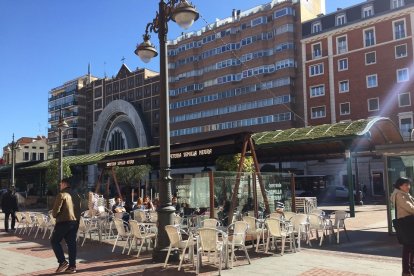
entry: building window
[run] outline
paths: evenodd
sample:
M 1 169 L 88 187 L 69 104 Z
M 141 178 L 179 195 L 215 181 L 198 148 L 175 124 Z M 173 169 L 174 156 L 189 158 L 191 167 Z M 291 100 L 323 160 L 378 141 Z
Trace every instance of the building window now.
M 377 74 L 373 74 L 375 75 L 368 75 L 366 78 L 367 88 L 371 88 L 379 86 L 378 85 Z
M 310 87 L 310 97 L 315 97 L 324 96 L 325 94 L 325 89 L 324 85 L 320 85 L 316 86 Z
M 411 132 L 413 128 L 412 114 L 402 114 L 404 115 L 399 115 L 400 118 L 399 119 L 400 132 L 404 140 L 410 140 L 411 136 Z
M 340 115 L 349 115 L 350 113 L 350 103 L 348 102 L 344 103 L 341 103 L 340 106 Z
M 44 153 L 39 153 L 39 160 L 42 161 L 44 160 Z
M 394 9 L 402 7 L 405 5 L 404 0 L 391 0 L 391 9 Z
M 370 17 L 374 15 L 374 9 L 372 5 L 367 6 L 363 7 L 362 12 L 362 17 L 365 18 Z
M 379 98 L 372 98 L 368 99 L 368 111 L 378 111 L 379 109 Z
M 393 22 L 394 38 L 395 40 L 405 38 L 406 36 L 405 25 L 405 21 L 403 20 L 399 20 L 401 21 L 397 21 Z
M 345 81 L 340 81 L 339 84 L 339 92 L 342 93 L 349 92 L 349 81 L 347 80 L 343 80 Z
M 25 161 L 29 161 L 29 152 L 24 152 L 23 155 L 23 160 Z
M 337 54 L 339 54 L 347 52 L 347 38 L 346 36 L 342 36 L 337 38 Z
M 404 68 L 402 69 L 398 69 L 397 72 L 397 80 L 398 84 L 400 82 L 405 82 L 409 80 L 409 75 L 408 68 Z
M 340 26 L 346 24 L 346 15 L 344 14 L 340 14 L 336 16 L 336 26 Z
M 348 59 L 346 58 L 344 59 L 342 59 L 338 60 L 338 71 L 341 71 L 348 70 Z
M 370 52 L 365 54 L 365 63 L 366 65 L 375 64 L 376 62 L 376 52 L 374 51 L 375 52 Z
M 322 56 L 321 43 L 316 43 L 318 44 L 313 44 L 312 47 L 312 57 L 313 59 L 318 58 Z
M 325 106 L 318 106 L 320 107 L 315 107 L 311 108 L 311 118 L 313 119 L 326 117 L 326 110 Z
M 371 29 L 364 30 L 364 43 L 365 47 L 367 47 L 372 46 L 376 44 L 375 34 L 375 30 L 371 28 Z
M 34 161 L 38 160 L 37 159 L 37 153 L 36 152 L 32 152 L 32 156 L 31 160 Z
M 312 76 L 320 75 L 324 73 L 324 70 L 323 63 L 319 63 L 321 64 L 311 65 L 309 68 L 309 75 Z
M 398 58 L 406 57 L 407 55 L 407 44 L 401 44 L 403 45 L 399 45 L 395 46 L 395 57 Z
M 398 97 L 399 107 L 411 106 L 411 104 L 410 93 L 401 93 L 397 95 L 399 96 Z
M 313 22 L 312 25 L 312 33 L 317 33 L 322 31 L 322 26 L 320 21 L 316 21 L 318 22 Z

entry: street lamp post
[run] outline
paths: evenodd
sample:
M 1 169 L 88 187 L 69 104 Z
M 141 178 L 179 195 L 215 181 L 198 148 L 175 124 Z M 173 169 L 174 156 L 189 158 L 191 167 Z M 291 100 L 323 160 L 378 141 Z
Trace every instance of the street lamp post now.
M 60 110 L 59 121 L 57 125 L 59 138 L 59 183 L 63 178 L 63 135 L 62 135 L 65 130 L 69 127 L 65 120 L 63 119 L 62 110 Z
M 14 132 L 12 136 L 12 141 L 11 146 L 10 146 L 7 148 L 10 153 L 11 150 L 12 168 L 12 174 L 11 187 L 15 188 L 15 173 L 16 155 L 16 150 L 18 150 L 20 149 L 20 145 L 16 144 L 15 140 L 14 139 Z
M 158 215 L 158 242 L 153 254 L 153 259 L 159 261 L 164 260 L 169 242 L 165 229 L 166 225 L 172 224 L 174 209 L 171 202 L 172 198 L 171 185 L 170 162 L 170 136 L 169 115 L 168 76 L 167 45 L 168 21 L 172 20 L 182 27 L 186 29 L 192 25 L 194 21 L 198 19 L 198 13 L 193 6 L 185 0 L 170 0 L 168 1 L 160 0 L 159 5 L 159 9 L 155 19 L 150 23 L 147 24 L 144 37 L 144 42 L 138 45 L 135 52 L 146 64 L 158 54 L 155 48 L 149 40 L 150 38 L 149 32 L 158 33 L 160 53 L 160 131 L 159 135 L 160 143 L 160 177 L 159 196 L 160 208 L 157 209 Z

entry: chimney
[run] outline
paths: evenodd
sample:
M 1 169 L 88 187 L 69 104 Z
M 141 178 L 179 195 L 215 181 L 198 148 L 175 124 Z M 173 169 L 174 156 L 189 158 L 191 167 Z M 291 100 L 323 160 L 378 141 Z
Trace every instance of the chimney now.
M 232 15 L 233 19 L 236 19 L 236 9 L 233 9 L 232 11 Z
M 241 10 L 237 10 L 237 18 L 240 19 Z

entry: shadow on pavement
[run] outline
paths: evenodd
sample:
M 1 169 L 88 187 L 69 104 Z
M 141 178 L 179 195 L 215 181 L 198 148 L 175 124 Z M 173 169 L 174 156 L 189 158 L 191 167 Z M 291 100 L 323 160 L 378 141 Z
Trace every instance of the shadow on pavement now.
M 399 245 L 395 236 L 391 236 L 386 232 L 371 231 L 374 229 L 370 229 L 353 230 L 347 230 L 350 241 L 347 240 L 344 230 L 340 232 L 339 244 L 336 243 L 336 235 L 332 238 L 330 244 L 328 237 L 326 239 L 321 247 L 316 242 L 316 240 L 312 240 L 312 249 L 323 250 L 360 254 L 376 255 L 384 257 L 401 257 L 401 246 Z M 370 230 L 368 231 L 362 231 L 364 230 Z

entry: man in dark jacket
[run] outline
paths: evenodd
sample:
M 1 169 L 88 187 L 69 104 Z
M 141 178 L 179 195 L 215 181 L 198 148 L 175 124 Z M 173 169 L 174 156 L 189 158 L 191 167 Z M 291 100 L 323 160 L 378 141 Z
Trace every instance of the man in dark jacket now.
M 15 212 L 18 211 L 18 207 L 17 198 L 15 194 L 14 189 L 9 188 L 7 192 L 3 195 L 2 200 L 2 210 L 5 214 L 5 219 L 4 223 L 5 231 L 8 232 L 9 228 L 9 218 L 11 214 L 11 230 L 15 230 L 15 221 L 16 219 Z
M 79 224 L 81 209 L 81 203 L 80 196 L 72 191 L 71 190 L 69 179 L 63 179 L 60 183 L 60 192 L 56 197 L 52 211 L 53 218 L 56 218 L 56 224 L 51 239 L 51 244 L 59 265 L 56 271 L 56 273 L 65 271 L 67 273 L 76 273 L 76 238 Z M 66 261 L 62 247 L 61 242 L 64 238 L 68 248 L 69 263 Z

